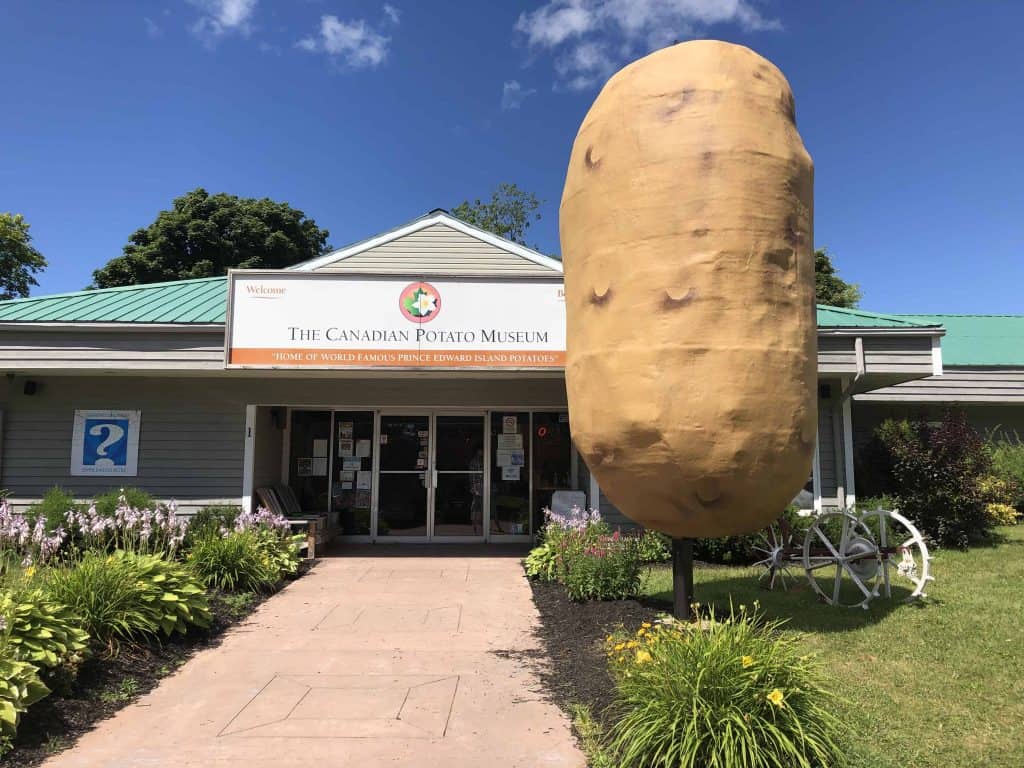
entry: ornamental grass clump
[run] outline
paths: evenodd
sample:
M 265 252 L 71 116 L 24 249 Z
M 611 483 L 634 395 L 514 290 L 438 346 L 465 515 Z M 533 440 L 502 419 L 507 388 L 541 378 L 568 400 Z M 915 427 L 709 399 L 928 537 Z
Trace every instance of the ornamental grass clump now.
M 207 585 L 226 591 L 261 592 L 269 589 L 279 581 L 280 573 L 261 545 L 260 538 L 255 530 L 231 531 L 224 535 L 214 532 L 195 541 L 189 553 L 187 563 L 200 580 Z
M 183 564 L 166 560 L 156 555 L 145 555 L 119 550 L 107 555 L 94 551 L 87 552 L 76 562 L 48 572 L 44 588 L 51 599 L 68 607 L 90 637 L 110 654 L 116 653 L 121 641 L 146 641 L 175 633 L 184 634 L 190 626 L 209 627 L 211 617 L 205 589 Z
M 833 713 L 835 701 L 817 661 L 800 651 L 797 637 L 781 633 L 782 621 L 765 621 L 759 612 L 741 607 L 723 619 L 713 614 L 699 626 L 670 621 L 654 624 L 644 623 L 635 634 L 617 633 L 606 638 L 606 651 L 617 690 L 608 745 L 620 764 L 638 768 L 706 768 L 725 765 L 737 768 L 800 768 L 833 767 L 843 765 L 840 737 L 843 725 Z

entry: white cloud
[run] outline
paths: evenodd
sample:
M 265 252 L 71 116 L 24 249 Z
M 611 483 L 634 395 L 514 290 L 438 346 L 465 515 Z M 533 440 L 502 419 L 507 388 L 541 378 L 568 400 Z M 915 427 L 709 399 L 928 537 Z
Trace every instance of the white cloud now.
M 191 27 L 192 33 L 206 44 L 212 46 L 221 38 L 230 34 L 240 34 L 246 37 L 251 31 L 251 21 L 259 0 L 188 0 L 189 3 L 200 10 L 201 14 Z
M 385 15 L 390 22 L 395 25 L 399 24 L 401 14 L 399 10 L 393 6 L 386 3 L 382 9 Z
M 523 102 L 527 97 L 536 93 L 536 88 L 524 89 L 520 83 L 516 80 L 512 80 L 504 82 L 501 103 L 501 109 L 506 111 L 510 110 L 519 109 Z
M 143 19 L 147 36 L 154 39 L 162 36 L 163 32 L 162 28 L 152 19 L 148 17 L 143 17 Z
M 782 27 L 777 20 L 764 17 L 754 5 L 755 0 L 550 0 L 531 12 L 521 13 L 514 28 L 522 34 L 531 51 L 553 53 L 558 88 L 579 89 L 588 88 L 604 80 L 626 61 L 673 42 L 691 37 L 703 29 L 717 24 L 732 23 L 747 31 L 776 30 Z
M 364 19 L 343 21 L 332 15 L 323 15 L 321 19 L 319 32 L 298 41 L 297 47 L 308 52 L 322 52 L 335 59 L 341 59 L 349 68 L 375 68 L 385 61 L 389 52 L 390 37 L 386 37 L 369 26 Z

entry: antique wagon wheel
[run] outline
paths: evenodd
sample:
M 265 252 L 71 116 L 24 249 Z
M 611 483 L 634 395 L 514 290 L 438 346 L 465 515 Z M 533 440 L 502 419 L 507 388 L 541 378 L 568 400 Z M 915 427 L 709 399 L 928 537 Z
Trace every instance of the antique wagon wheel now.
M 882 559 L 882 581 L 880 588 L 886 598 L 892 598 L 892 585 L 910 590 L 910 594 L 903 599 L 908 602 L 926 596 L 925 589 L 928 582 L 935 579 L 930 574 L 930 555 L 923 536 L 913 523 L 896 510 L 889 511 L 878 508 L 862 514 L 859 519 L 874 533 Z
M 818 516 L 808 531 L 803 545 L 803 566 L 811 586 L 827 603 L 844 607 L 860 607 L 867 609 L 869 601 L 878 594 L 878 583 L 881 573 L 881 554 L 870 530 L 855 516 L 847 512 L 827 512 Z
M 755 567 L 759 566 L 765 569 L 758 581 L 768 580 L 767 588 L 773 591 L 778 581 L 784 591 L 788 588 L 787 577 L 791 580 L 795 579 L 791 569 L 791 562 L 790 555 L 794 551 L 793 542 L 793 531 L 786 518 L 782 518 L 768 526 L 761 534 L 759 543 L 752 548 L 765 556 L 754 564 Z

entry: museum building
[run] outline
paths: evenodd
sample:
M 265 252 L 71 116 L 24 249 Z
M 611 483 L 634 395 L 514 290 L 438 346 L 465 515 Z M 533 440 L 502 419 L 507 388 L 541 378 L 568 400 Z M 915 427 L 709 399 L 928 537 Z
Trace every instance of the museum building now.
M 211 504 L 255 505 L 272 488 L 293 496 L 304 512 L 326 514 L 340 535 L 354 541 L 529 541 L 542 522 L 541 511 L 559 490 L 613 518 L 619 516 L 573 446 L 565 393 L 565 313 L 561 262 L 436 211 L 397 228 L 284 270 L 238 270 L 221 277 L 0 301 L 0 484 L 15 508 L 24 508 L 57 484 L 83 499 L 119 486 L 137 486 L 187 512 Z M 820 306 L 817 311 L 819 427 L 814 467 L 803 502 L 816 508 L 848 505 L 855 501 L 852 408 L 853 398 L 942 374 L 941 323 Z

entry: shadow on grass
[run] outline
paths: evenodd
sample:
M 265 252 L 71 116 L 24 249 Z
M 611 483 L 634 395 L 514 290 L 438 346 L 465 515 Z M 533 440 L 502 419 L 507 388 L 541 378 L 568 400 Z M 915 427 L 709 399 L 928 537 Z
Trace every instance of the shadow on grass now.
M 751 605 L 757 600 L 768 619 L 786 619 L 786 628 L 803 632 L 821 633 L 854 631 L 881 621 L 893 612 L 923 610 L 936 601 L 904 603 L 911 593 L 909 589 L 893 584 L 891 599 L 880 596 L 871 601 L 867 609 L 838 607 L 827 604 L 820 598 L 800 572 L 787 590 L 768 590 L 758 582 L 759 571 L 750 568 L 749 575 L 736 575 L 736 568 L 699 568 L 695 575 L 695 597 L 700 606 L 701 613 L 713 609 L 720 616 L 729 614 L 730 606 Z M 663 567 L 652 569 L 659 586 L 666 584 L 667 588 L 649 591 L 643 601 L 661 610 L 670 610 L 672 602 L 671 582 L 664 579 L 671 575 Z

